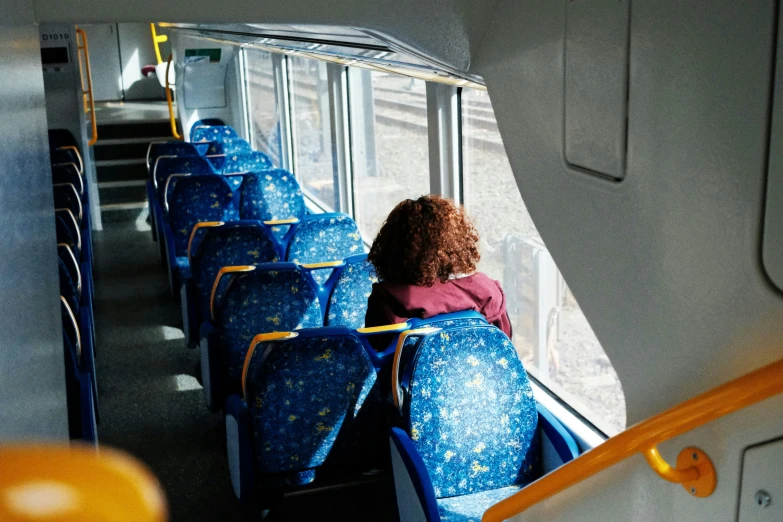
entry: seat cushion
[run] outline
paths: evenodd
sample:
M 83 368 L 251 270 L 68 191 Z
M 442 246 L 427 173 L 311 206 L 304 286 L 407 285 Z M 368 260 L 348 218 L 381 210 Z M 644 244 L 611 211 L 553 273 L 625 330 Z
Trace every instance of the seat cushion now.
M 502 488 L 496 489 L 456 497 L 442 498 L 437 500 L 438 508 L 442 522 L 480 522 L 483 515 L 486 510 L 493 505 L 509 497 L 520 490 L 522 486 L 510 486 Z

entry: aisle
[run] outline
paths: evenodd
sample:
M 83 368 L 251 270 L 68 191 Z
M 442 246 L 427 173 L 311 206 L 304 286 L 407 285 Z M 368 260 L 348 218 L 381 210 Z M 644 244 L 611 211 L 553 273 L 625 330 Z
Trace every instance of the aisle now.
M 210 414 L 205 407 L 198 375 L 198 351 L 185 349 L 180 323 L 179 306 L 168 296 L 167 280 L 159 262 L 156 243 L 152 242 L 148 227 L 142 218 L 134 222 L 106 223 L 104 231 L 94 234 L 96 291 L 97 365 L 101 420 L 99 427 L 99 442 L 126 450 L 148 464 L 164 486 L 173 522 L 186 521 L 241 521 L 240 507 L 232 492 L 224 446 L 224 431 L 221 414 Z

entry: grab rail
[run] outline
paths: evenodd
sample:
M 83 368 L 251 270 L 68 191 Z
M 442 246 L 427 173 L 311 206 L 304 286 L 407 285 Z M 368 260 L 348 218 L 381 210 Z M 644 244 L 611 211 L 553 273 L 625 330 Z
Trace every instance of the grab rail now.
M 150 26 L 153 43 L 155 53 L 157 61 L 157 65 L 163 62 L 160 50 L 159 44 L 168 41 L 168 35 L 158 35 L 155 27 L 155 23 L 150 23 Z
M 680 453 L 676 468 L 671 468 L 656 450 L 658 444 L 715 420 L 783 392 L 783 359 L 699 395 L 630 428 L 524 488 L 519 492 L 489 508 L 482 517 L 482 522 L 500 522 L 523 512 L 532 506 L 637 453 L 642 453 L 652 468 L 664 479 L 681 484 L 693 495 L 699 497 L 709 496 L 715 488 L 716 479 L 710 459 L 700 450 L 688 448 Z
M 95 114 L 95 109 L 92 82 L 91 73 L 91 67 L 89 55 L 88 41 L 86 33 L 83 29 L 77 28 L 75 33 L 80 36 L 83 44 L 79 46 L 77 38 L 77 46 L 79 50 L 84 52 L 84 63 L 86 68 L 87 84 L 87 90 L 84 89 L 84 75 L 82 71 L 82 63 L 81 54 L 77 52 L 80 69 L 80 76 L 82 87 L 83 98 L 86 104 L 87 99 L 86 96 L 89 95 L 89 106 L 91 121 L 91 138 L 88 142 L 88 146 L 92 146 L 97 142 L 98 138 L 97 122 Z
M 167 102 L 169 113 L 170 124 L 173 137 L 177 139 L 182 139 L 182 137 L 177 131 L 176 122 L 174 114 L 173 107 L 172 96 L 169 81 L 169 68 L 170 70 L 173 54 L 170 54 L 168 58 L 165 76 L 165 90 Z

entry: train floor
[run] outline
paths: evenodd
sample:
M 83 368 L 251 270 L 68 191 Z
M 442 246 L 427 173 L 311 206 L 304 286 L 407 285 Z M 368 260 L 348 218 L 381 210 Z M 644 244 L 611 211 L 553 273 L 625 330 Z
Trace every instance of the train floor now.
M 127 451 L 147 464 L 159 479 L 167 497 L 171 522 L 188 521 L 304 520 L 396 520 L 396 509 L 391 478 L 385 474 L 352 487 L 318 489 L 303 495 L 290 495 L 264 516 L 258 506 L 242 506 L 234 496 L 230 482 L 225 446 L 224 422 L 221 413 L 211 413 L 206 409 L 199 380 L 199 352 L 184 347 L 179 304 L 169 296 L 167 278 L 161 266 L 157 243 L 152 242 L 145 215 L 136 219 L 104 223 L 104 231 L 94 233 L 96 300 L 95 304 L 100 421 L 98 428 L 100 443 Z

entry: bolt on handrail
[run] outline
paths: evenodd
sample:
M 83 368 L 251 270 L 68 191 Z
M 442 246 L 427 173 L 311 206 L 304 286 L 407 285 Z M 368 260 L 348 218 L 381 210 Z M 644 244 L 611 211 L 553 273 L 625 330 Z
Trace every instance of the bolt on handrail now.
M 482 517 L 482 522 L 500 522 L 523 512 L 534 505 L 636 454 L 642 454 L 653 469 L 664 479 L 681 484 L 696 497 L 708 496 L 714 490 L 716 478 L 709 458 L 702 451 L 690 447 L 680 454 L 677 468 L 672 468 L 657 452 L 657 445 L 710 422 L 783 392 L 783 359 L 697 396 L 651 418 L 639 423 L 529 485 L 510 497 L 489 508 Z

